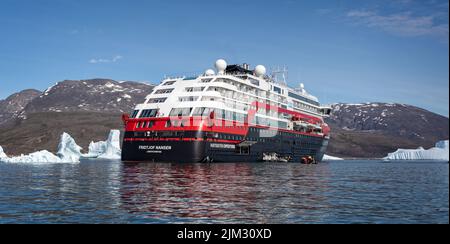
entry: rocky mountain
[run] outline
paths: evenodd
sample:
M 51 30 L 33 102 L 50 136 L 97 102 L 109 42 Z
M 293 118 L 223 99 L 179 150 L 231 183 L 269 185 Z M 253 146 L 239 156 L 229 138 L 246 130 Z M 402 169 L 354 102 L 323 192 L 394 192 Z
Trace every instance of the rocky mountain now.
M 136 104 L 144 101 L 146 96 L 151 92 L 154 86 L 149 84 L 129 81 L 120 82 L 108 79 L 93 79 L 89 80 L 68 80 L 59 82 L 43 92 L 36 92 L 27 96 L 27 100 L 23 102 L 13 110 L 7 110 L 0 106 L 0 114 L 4 115 L 2 120 L 10 122 L 0 124 L 0 143 L 8 154 L 15 155 L 29 153 L 39 150 L 47 149 L 54 152 L 61 134 L 66 131 L 75 138 L 78 144 L 86 149 L 91 140 L 97 141 L 104 140 L 111 129 L 119 129 L 123 127 L 121 119 L 121 113 L 130 113 Z M 0 104 L 8 104 L 7 99 Z M 24 95 L 30 92 L 23 91 Z
M 154 86 L 148 84 L 128 81 L 122 82 L 106 79 L 92 79 L 90 80 L 66 80 L 58 83 L 44 91 L 41 95 L 31 101 L 25 108 L 23 112 L 25 114 L 40 112 L 77 112 L 81 111 L 88 112 L 130 112 L 137 102 L 143 102 L 145 98 L 152 90 Z
M 403 104 L 379 103 L 367 103 L 363 104 L 334 104 L 332 107 L 332 115 L 325 120 L 332 127 L 332 139 L 330 142 L 329 153 L 340 156 L 349 157 L 383 157 L 389 152 L 394 151 L 400 147 L 404 148 L 431 147 L 438 141 L 449 138 L 449 119 L 445 117 L 417 107 Z
M 22 111 L 29 102 L 40 95 L 41 93 L 40 91 L 32 89 L 28 89 L 11 95 L 4 100 L 0 100 L 0 125 L 5 123 L 10 120 L 17 117 Z

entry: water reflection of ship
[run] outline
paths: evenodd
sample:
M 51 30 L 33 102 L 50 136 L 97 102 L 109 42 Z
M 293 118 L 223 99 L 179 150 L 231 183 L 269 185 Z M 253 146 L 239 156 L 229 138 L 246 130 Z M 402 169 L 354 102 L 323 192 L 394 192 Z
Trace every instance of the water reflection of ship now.
M 175 222 L 193 222 L 248 223 L 273 223 L 290 222 L 289 218 L 307 216 L 311 215 L 307 212 L 318 207 L 323 208 L 326 204 L 325 192 L 327 185 L 322 174 L 328 174 L 325 166 L 318 168 L 298 165 L 278 164 L 274 165 L 266 164 L 261 165 L 251 164 L 215 164 L 211 165 L 197 164 L 140 164 L 124 164 L 122 169 L 121 200 L 123 209 L 139 217 L 165 220 L 170 219 Z M 273 166 L 273 170 L 266 169 Z

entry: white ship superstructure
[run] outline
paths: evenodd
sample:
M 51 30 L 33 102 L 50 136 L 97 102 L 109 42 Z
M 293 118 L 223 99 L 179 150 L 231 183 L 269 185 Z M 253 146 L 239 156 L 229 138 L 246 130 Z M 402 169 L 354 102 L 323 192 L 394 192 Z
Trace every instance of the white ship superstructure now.
M 177 116 L 209 116 L 210 112 L 215 111 L 216 116 L 222 114 L 226 120 L 234 120 L 243 121 L 251 106 L 255 101 L 275 107 L 289 109 L 319 118 L 328 115 L 330 111 L 330 107 L 321 107 L 317 98 L 306 91 L 302 83 L 298 89 L 293 89 L 282 83 L 275 82 L 271 77 L 265 75 L 266 71 L 265 66 L 257 65 L 254 72 L 248 72 L 246 65 L 227 67 L 225 60 L 218 60 L 216 64 L 217 74 L 211 69 L 197 77 L 165 78 L 147 97 L 145 102 L 137 106 L 131 118 Z M 284 129 L 288 129 L 291 118 L 287 116 L 281 116 L 273 112 L 268 112 L 262 108 L 257 112 L 258 124 L 275 126 Z

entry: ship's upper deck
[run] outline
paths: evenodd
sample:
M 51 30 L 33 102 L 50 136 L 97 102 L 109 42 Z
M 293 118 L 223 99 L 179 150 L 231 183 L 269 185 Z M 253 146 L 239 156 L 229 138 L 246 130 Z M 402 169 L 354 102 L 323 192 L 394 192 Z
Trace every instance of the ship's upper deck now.
M 252 70 L 247 64 L 239 65 L 227 65 L 224 60 L 217 60 L 216 65 L 216 71 L 209 69 L 200 75 L 189 77 L 168 77 L 155 87 L 152 93 L 148 95 L 144 103 L 137 105 L 132 117 L 159 117 L 173 115 L 180 115 L 187 116 L 202 115 L 204 111 L 216 111 L 225 118 L 238 119 L 245 116 L 252 103 L 256 102 L 270 106 L 302 113 L 322 119 L 331 110 L 327 107 L 321 107 L 318 99 L 306 91 L 302 83 L 298 89 L 289 88 L 284 80 L 280 82 L 275 75 L 266 75 L 265 66 L 259 65 Z M 285 116 L 262 109 L 256 116 L 265 123 L 286 124 L 289 119 Z

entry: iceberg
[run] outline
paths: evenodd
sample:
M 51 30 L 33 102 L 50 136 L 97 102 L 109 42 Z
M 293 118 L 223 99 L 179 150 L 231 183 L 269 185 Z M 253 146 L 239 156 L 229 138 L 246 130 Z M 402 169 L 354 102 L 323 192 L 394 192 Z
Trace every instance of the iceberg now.
M 111 130 L 109 134 L 108 139 L 105 141 L 95 142 L 91 142 L 89 146 L 89 151 L 88 153 L 83 155 L 83 157 L 88 158 L 112 159 L 121 159 L 120 136 L 120 131 L 118 130 Z
M 84 158 L 96 158 L 102 154 L 106 151 L 106 141 L 102 141 L 96 142 L 92 141 L 89 145 L 88 149 L 89 149 L 88 153 L 83 155 Z
M 1 163 L 2 162 L 11 163 L 62 163 L 61 159 L 52 153 L 46 150 L 42 150 L 42 151 L 35 152 L 27 155 L 23 155 L 15 157 L 8 158 L 8 157 L 4 158 L 0 158 Z
M 389 153 L 387 157 L 383 158 L 386 160 L 442 160 L 449 161 L 449 140 L 444 141 L 440 141 L 436 143 L 435 147 L 429 149 L 425 149 L 421 147 L 417 149 L 399 149 L 393 153 Z
M 121 159 L 120 137 L 120 131 L 118 130 L 111 130 L 107 140 L 106 143 L 106 148 L 104 152 L 99 156 L 99 158 L 110 159 Z
M 0 162 L 13 163 L 78 163 L 81 156 L 81 147 L 76 144 L 74 139 L 67 133 L 63 133 L 61 136 L 60 142 L 58 146 L 58 151 L 56 155 L 46 150 L 35 152 L 27 155 L 23 155 L 15 157 L 0 157 Z
M 331 156 L 325 154 L 322 159 L 322 161 L 332 161 L 339 160 L 343 160 L 342 158 Z
M 4 152 L 2 147 L 0 145 L 0 159 L 3 158 L 7 158 L 7 156 Z
M 59 146 L 58 144 L 58 149 L 57 156 L 64 162 L 79 162 L 79 160 L 82 154 L 81 155 L 81 150 L 82 148 L 76 144 L 75 140 L 68 134 L 64 132 L 61 136 Z

